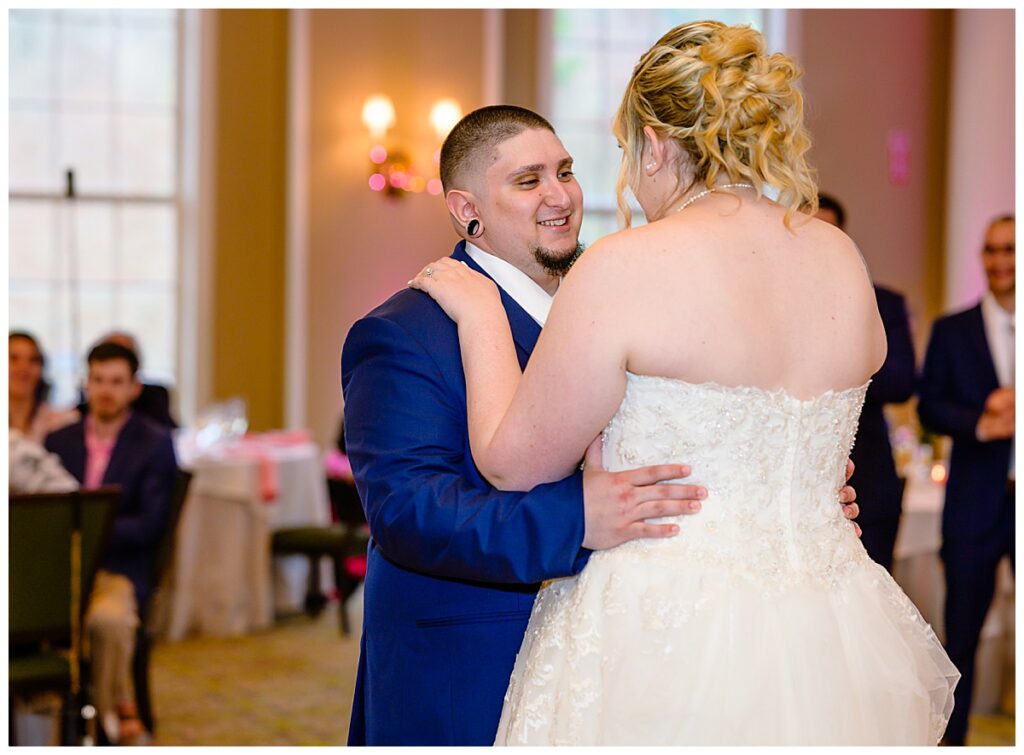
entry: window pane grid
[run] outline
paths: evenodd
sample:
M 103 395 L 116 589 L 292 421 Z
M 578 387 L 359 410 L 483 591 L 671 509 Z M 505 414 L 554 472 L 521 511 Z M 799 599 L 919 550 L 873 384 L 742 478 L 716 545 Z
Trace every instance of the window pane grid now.
M 633 69 L 642 54 L 668 30 L 681 23 L 714 18 L 728 24 L 748 23 L 759 29 L 763 28 L 763 11 L 731 9 L 702 10 L 697 9 L 611 10 L 603 9 L 560 9 L 552 11 L 552 122 L 575 161 L 575 171 L 584 193 L 585 218 L 580 239 L 588 244 L 618 229 L 615 186 L 621 156 L 611 130 L 614 115 Z M 644 222 L 643 214 L 631 198 L 635 225 Z
M 49 356 L 48 377 L 55 385 L 54 399 L 62 404 L 76 400 L 84 349 L 105 331 L 124 327 L 140 338 L 146 375 L 174 383 L 176 363 L 178 280 L 180 111 L 178 97 L 180 17 L 177 11 L 122 10 L 11 11 L 9 16 L 10 82 L 9 196 L 10 324 L 38 334 Z M 76 199 L 64 199 L 65 169 L 75 170 Z

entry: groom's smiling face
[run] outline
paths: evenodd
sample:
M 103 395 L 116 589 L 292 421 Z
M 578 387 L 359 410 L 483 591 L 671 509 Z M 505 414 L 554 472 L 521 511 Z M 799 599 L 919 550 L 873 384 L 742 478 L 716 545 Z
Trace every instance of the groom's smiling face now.
M 577 254 L 579 232 L 582 220 L 582 191 L 574 175 L 572 158 L 556 135 L 545 129 L 528 129 L 499 144 L 484 175 L 484 184 L 478 198 L 480 216 L 487 231 L 478 243 L 488 251 L 504 259 L 533 277 L 564 273 Z

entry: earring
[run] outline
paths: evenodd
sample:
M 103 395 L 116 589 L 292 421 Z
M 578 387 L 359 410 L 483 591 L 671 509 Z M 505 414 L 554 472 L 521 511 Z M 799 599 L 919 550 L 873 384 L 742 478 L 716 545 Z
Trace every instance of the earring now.
M 656 163 L 651 162 L 653 163 L 649 163 L 645 166 L 647 170 L 652 170 L 656 167 Z
M 482 223 L 476 218 L 472 218 L 467 225 L 466 231 L 468 236 L 471 238 L 477 238 L 482 234 L 483 230 Z

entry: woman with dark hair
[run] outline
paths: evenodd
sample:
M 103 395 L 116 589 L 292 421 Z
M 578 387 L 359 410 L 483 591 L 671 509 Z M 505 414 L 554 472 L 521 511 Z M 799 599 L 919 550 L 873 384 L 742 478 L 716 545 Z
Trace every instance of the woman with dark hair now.
M 9 428 L 17 430 L 33 441 L 42 443 L 47 434 L 77 419 L 77 412 L 55 410 L 47 402 L 50 386 L 44 378 L 45 357 L 36 339 L 25 331 L 11 331 L 9 335 Z

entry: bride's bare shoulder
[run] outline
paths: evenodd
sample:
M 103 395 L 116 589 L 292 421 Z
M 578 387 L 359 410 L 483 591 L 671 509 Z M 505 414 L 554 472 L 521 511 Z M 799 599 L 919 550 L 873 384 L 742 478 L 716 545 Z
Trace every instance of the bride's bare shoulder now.
M 600 271 L 608 271 L 628 264 L 631 251 L 635 246 L 633 238 L 638 229 L 624 229 L 608 235 L 589 245 L 574 264 L 568 276 L 580 278 L 591 275 Z
M 867 265 L 856 243 L 844 231 L 833 225 L 815 218 L 801 218 L 798 223 L 794 223 L 794 238 L 801 249 L 820 264 L 829 268 L 837 275 L 846 272 L 857 277 L 867 274 Z
M 654 224 L 648 224 L 637 227 L 628 228 L 609 234 L 590 245 L 577 262 L 584 262 L 585 266 L 614 268 L 631 266 L 635 262 L 638 255 L 649 255 L 651 250 L 664 245 L 664 232 Z M 690 233 L 686 236 L 696 238 L 696 234 Z

